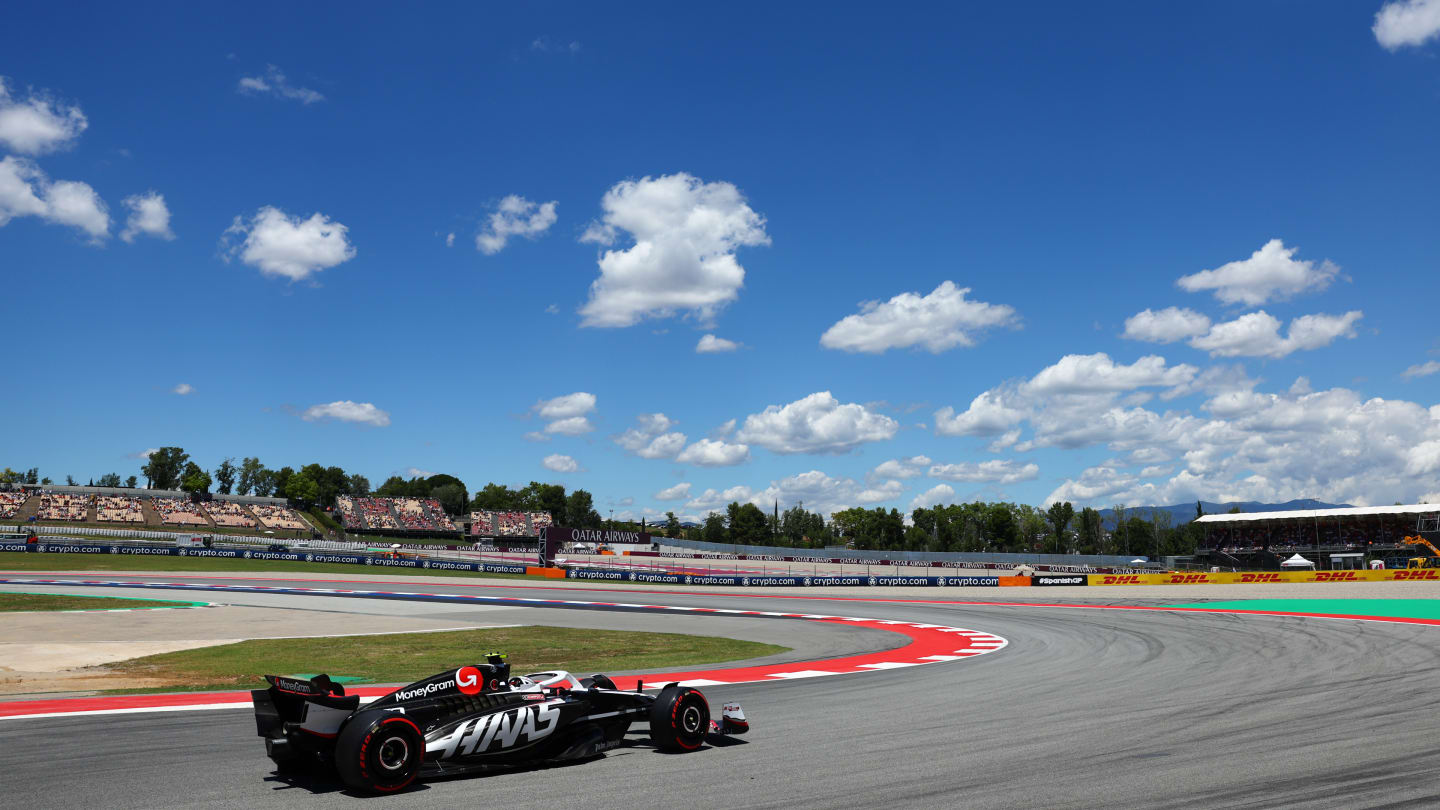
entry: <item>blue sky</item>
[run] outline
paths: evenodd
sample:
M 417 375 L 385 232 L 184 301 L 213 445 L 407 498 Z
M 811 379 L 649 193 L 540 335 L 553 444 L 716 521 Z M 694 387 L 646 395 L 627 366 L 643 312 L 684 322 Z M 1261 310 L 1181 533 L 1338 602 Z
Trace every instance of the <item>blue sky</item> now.
M 1440 292 L 1435 190 L 1440 171 L 1440 1 L 1392 3 L 950 4 L 922 7 L 736 5 L 720 15 L 662 4 L 603 11 L 587 3 L 510 8 L 250 5 L 242 16 L 180 4 L 133 9 L 23 2 L 0 32 L 0 258 L 13 337 L 3 460 L 59 478 L 138 473 L 143 450 L 178 443 L 205 465 L 253 454 L 272 467 L 321 461 L 379 480 L 413 470 L 455 473 L 472 486 L 547 480 L 592 490 L 603 513 L 697 515 L 735 499 L 830 509 L 984 499 L 1097 504 L 1311 497 L 1362 504 L 1440 498 L 1440 341 L 1432 313 Z

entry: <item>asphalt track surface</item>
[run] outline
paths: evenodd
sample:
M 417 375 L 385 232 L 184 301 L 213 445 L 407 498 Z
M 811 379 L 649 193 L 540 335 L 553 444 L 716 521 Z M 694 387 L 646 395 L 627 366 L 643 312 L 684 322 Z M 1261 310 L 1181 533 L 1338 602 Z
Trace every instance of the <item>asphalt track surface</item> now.
M 741 742 L 686 755 L 662 755 L 632 732 L 632 744 L 587 763 L 425 783 L 401 795 L 360 799 L 326 781 L 292 784 L 274 775 L 248 710 L 0 720 L 4 804 L 15 807 L 352 807 L 452 808 L 477 803 L 496 808 L 793 807 L 937 807 L 1000 808 L 1439 807 L 1440 714 L 1425 696 L 1440 670 L 1440 627 L 1360 621 L 1177 612 L 873 601 L 837 602 L 654 591 L 643 596 L 645 603 L 856 615 L 970 627 L 1004 636 L 1011 644 L 993 655 L 934 665 L 797 681 L 706 687 L 711 703 L 742 701 L 754 730 Z M 676 631 L 674 618 L 637 613 L 602 614 L 611 627 Z M 318 609 L 373 613 L 391 606 L 362 600 L 312 597 Z M 766 618 L 757 633 L 776 639 L 813 630 L 813 623 Z M 516 595 L 516 591 L 427 583 L 424 591 Z M 526 595 L 591 600 L 597 593 L 539 587 Z M 872 633 L 854 639 L 848 650 L 884 647 Z M 455 606 L 416 603 L 405 609 L 456 613 Z M 535 609 L 531 621 L 546 624 L 545 610 Z

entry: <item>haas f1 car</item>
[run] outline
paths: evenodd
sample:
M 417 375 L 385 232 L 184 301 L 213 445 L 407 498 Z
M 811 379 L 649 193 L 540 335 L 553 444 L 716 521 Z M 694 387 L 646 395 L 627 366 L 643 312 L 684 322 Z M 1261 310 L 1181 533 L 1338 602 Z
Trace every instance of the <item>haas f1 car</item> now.
M 655 694 L 619 690 L 604 674 L 579 679 L 564 671 L 513 677 L 503 655 L 490 655 L 486 663 L 459 667 L 402 687 L 362 707 L 356 695 L 345 696 L 343 687 L 322 674 L 309 680 L 266 675 L 269 688 L 252 692 L 258 735 L 264 738 L 267 755 L 282 769 L 305 769 L 332 766 L 347 787 L 367 793 L 400 791 L 417 778 L 586 759 L 620 745 L 632 722 L 646 719 L 654 746 L 668 752 L 688 752 L 700 748 L 707 736 L 743 734 L 749 728 L 739 704 L 724 704 L 720 720 L 712 720 L 708 703 L 700 691 L 671 683 Z

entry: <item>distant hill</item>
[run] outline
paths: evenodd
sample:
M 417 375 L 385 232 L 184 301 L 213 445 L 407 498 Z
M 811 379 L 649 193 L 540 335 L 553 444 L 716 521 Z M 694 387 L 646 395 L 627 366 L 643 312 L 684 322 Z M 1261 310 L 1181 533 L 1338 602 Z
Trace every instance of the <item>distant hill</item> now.
M 1220 503 L 1200 501 L 1204 514 L 1224 514 L 1235 508 L 1244 513 L 1341 508 L 1351 507 L 1351 504 L 1333 504 L 1311 499 L 1297 499 L 1285 503 L 1271 504 L 1256 502 L 1240 502 Z M 1126 518 L 1137 516 L 1150 521 L 1152 512 L 1168 512 L 1171 517 L 1171 526 L 1178 526 L 1191 521 L 1195 516 L 1195 502 L 1165 506 L 1148 506 L 1126 507 Z M 1099 511 L 1103 521 L 1110 525 L 1114 524 L 1114 509 L 1107 508 Z

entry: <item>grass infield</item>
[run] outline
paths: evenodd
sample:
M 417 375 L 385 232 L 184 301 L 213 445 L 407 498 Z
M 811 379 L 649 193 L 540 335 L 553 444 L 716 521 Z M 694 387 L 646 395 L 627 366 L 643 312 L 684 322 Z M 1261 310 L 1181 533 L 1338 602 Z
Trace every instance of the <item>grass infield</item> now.
M 580 674 L 699 665 L 749 659 L 786 651 L 785 647 L 726 638 L 677 634 L 528 626 L 524 627 L 307 639 L 261 639 L 142 657 L 94 668 L 117 676 L 160 680 L 164 683 L 151 688 L 114 690 L 119 693 L 198 691 L 263 688 L 263 674 L 323 673 L 356 677 L 360 683 L 407 683 L 451 668 L 483 661 L 484 652 L 507 652 L 513 673 L 522 673 L 562 669 Z
M 555 581 L 522 574 L 506 574 L 358 565 L 350 564 L 232 558 L 182 557 L 104 554 L 63 554 L 9 553 L 0 555 L 0 571 L 166 571 L 274 573 L 383 574 L 387 576 L 445 576 L 522 579 Z
M 120 597 L 85 597 L 64 595 L 0 593 L 0 612 L 63 611 L 130 609 L 141 608 L 171 608 L 196 604 L 189 601 L 140 599 Z

